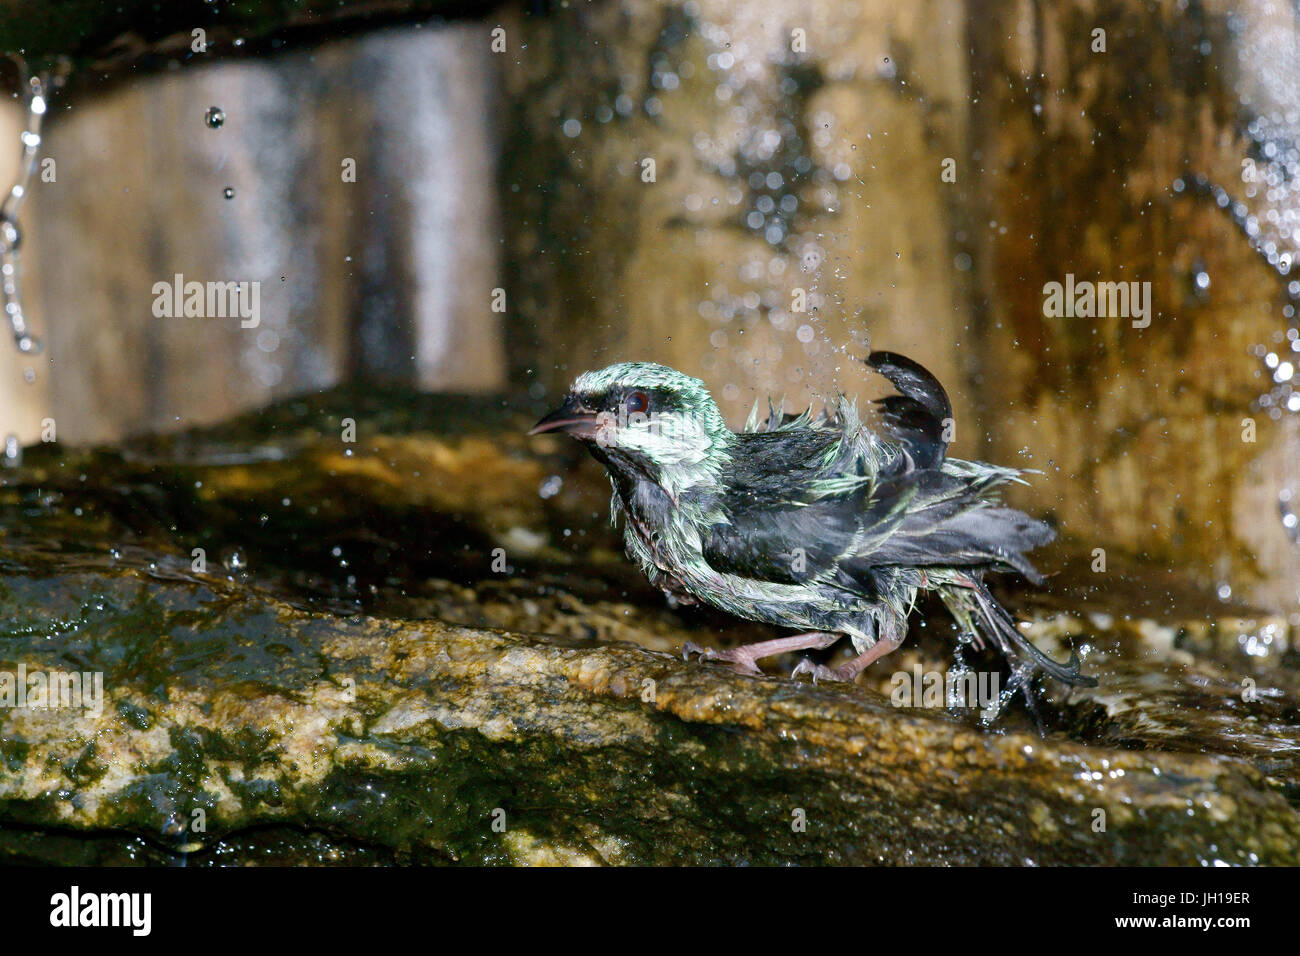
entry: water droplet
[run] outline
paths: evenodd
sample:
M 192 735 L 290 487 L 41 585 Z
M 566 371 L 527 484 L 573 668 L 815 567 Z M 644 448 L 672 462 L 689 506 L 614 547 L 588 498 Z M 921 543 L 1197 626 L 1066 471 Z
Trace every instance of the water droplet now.
M 9 467 L 17 467 L 21 465 L 22 459 L 22 447 L 16 435 L 10 434 L 4 439 L 3 462 L 4 466 Z
M 226 187 L 223 192 L 224 197 L 228 200 L 233 199 L 235 195 L 235 190 L 230 187 Z
M 544 480 L 539 489 L 539 496 L 544 499 L 548 499 L 553 497 L 558 494 L 562 487 L 563 481 L 561 477 L 557 475 L 551 475 Z
M 208 127 L 214 129 L 220 128 L 224 124 L 226 116 L 223 110 L 216 106 L 212 106 L 207 109 L 205 116 L 205 122 Z

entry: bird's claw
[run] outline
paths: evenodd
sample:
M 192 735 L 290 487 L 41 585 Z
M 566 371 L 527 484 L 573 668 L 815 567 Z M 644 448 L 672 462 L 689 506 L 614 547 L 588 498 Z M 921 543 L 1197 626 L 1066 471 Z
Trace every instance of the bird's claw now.
M 791 680 L 797 680 L 801 675 L 806 674 L 810 675 L 813 684 L 817 684 L 819 680 L 835 682 L 842 682 L 849 679 L 838 670 L 830 668 L 820 663 L 815 663 L 807 658 L 802 658 L 792 671 Z
M 790 675 L 790 680 L 797 680 L 802 674 L 809 674 L 814 685 L 817 681 L 816 669 L 818 665 L 815 664 L 807 658 L 801 658 L 792 671 Z
M 698 654 L 701 660 L 706 660 L 713 656 L 716 652 L 712 649 L 703 647 L 691 641 L 685 641 L 682 647 L 682 659 L 689 662 L 691 654 Z
M 737 648 L 730 650 L 721 651 L 700 646 L 690 641 L 683 643 L 682 654 L 684 660 L 689 660 L 692 653 L 697 654 L 701 661 L 718 661 L 727 663 L 738 673 L 751 676 L 763 676 L 754 659 L 750 654 L 744 653 L 745 647 Z

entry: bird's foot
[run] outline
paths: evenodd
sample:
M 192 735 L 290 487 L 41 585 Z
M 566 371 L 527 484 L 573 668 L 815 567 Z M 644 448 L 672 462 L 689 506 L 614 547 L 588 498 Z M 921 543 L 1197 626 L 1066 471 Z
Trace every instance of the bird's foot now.
M 793 680 L 802 674 L 810 674 L 813 682 L 828 681 L 854 683 L 859 675 L 869 666 L 898 647 L 902 640 L 903 632 L 897 627 L 893 627 L 880 637 L 872 647 L 837 668 L 832 668 L 804 659 L 796 666 L 791 676 Z
M 689 660 L 692 653 L 697 654 L 701 661 L 720 661 L 728 664 L 739 673 L 752 676 L 762 676 L 762 671 L 758 668 L 755 657 L 746 645 L 728 650 L 719 650 L 703 647 L 687 640 L 683 645 L 682 654 L 684 660 Z
M 857 671 L 849 672 L 847 667 L 831 668 L 804 657 L 796 666 L 791 673 L 791 679 L 796 680 L 802 675 L 807 674 L 811 676 L 812 683 L 816 685 L 819 681 L 838 682 L 852 682 L 857 675 Z
M 763 676 L 756 662 L 762 658 L 811 649 L 824 649 L 839 640 L 840 635 L 832 632 L 809 632 L 796 635 L 748 644 L 723 651 L 705 648 L 688 641 L 683 646 L 683 657 L 688 660 L 691 653 L 697 653 L 701 660 L 715 660 L 730 664 L 733 669 L 742 674 L 753 676 Z

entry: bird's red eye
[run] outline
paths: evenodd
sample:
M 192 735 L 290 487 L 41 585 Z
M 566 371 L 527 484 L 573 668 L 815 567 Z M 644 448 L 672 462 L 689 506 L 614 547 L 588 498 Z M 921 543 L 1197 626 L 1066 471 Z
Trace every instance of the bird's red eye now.
M 649 400 L 647 394 L 642 391 L 634 391 L 628 394 L 625 403 L 625 408 L 629 414 L 642 414 L 646 412 L 649 404 Z

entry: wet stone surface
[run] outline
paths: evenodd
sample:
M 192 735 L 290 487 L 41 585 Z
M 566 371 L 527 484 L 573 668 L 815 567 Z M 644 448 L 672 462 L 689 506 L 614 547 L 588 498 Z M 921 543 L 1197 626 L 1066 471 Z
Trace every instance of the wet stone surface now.
M 530 416 L 494 401 L 372 390 L 294 400 L 214 429 L 94 451 L 28 448 L 21 467 L 0 471 L 0 671 L 102 673 L 103 709 L 0 707 L 0 859 L 8 862 L 362 865 L 393 862 L 582 863 L 1300 863 L 1297 755 L 1300 676 L 1287 620 L 1196 593 L 1163 569 L 1119 568 L 1094 576 L 1068 541 L 1040 561 L 1055 576 L 1044 592 L 1006 594 L 1040 647 L 1061 658 L 1073 644 L 1101 686 L 1070 692 L 1042 687 L 1033 717 L 1017 697 L 991 721 L 968 709 L 894 706 L 895 673 L 945 673 L 957 658 L 984 672 L 999 662 L 957 645 L 942 609 L 922 605 L 905 646 L 850 687 L 790 682 L 791 657 L 761 680 L 678 657 L 683 640 L 724 645 L 773 634 L 698 608 L 671 608 L 623 559 L 607 518 L 608 485 L 598 467 L 561 438 L 522 436 Z M 343 442 L 344 417 L 356 421 L 355 442 Z

